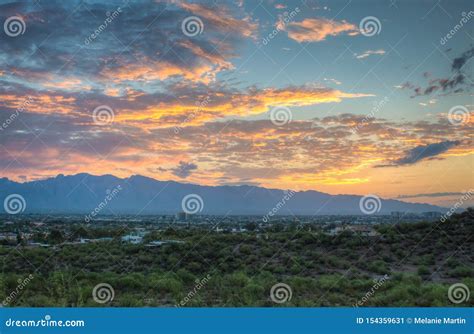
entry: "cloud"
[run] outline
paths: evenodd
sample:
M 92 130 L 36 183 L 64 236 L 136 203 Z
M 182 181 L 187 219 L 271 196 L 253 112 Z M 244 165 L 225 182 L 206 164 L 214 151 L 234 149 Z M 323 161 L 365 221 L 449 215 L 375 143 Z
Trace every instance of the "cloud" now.
M 230 116 L 245 116 L 258 115 L 268 111 L 275 106 L 297 107 L 308 106 L 326 103 L 337 103 L 345 99 L 367 97 L 373 95 L 361 93 L 348 93 L 335 89 L 323 87 L 295 86 L 281 88 L 266 88 L 262 89 L 251 87 L 245 90 L 234 90 L 222 89 L 212 90 L 208 89 L 204 92 L 192 91 L 187 89 L 174 91 L 175 96 L 184 96 L 179 99 L 179 104 L 173 103 L 161 103 L 158 108 L 151 106 L 143 116 L 152 118 L 156 112 L 162 126 L 198 125 L 213 120 Z M 125 119 L 130 122 L 137 118 L 134 114 Z M 194 95 L 201 95 L 201 98 L 189 98 Z
M 258 26 L 241 7 L 230 4 L 223 6 L 178 2 L 112 2 L 92 1 L 76 8 L 71 2 L 47 2 L 39 6 L 25 2 L 0 5 L 0 22 L 15 13 L 22 13 L 28 29 L 20 38 L 12 38 L 0 33 L 0 44 L 6 57 L 0 57 L 0 108 L 11 115 L 21 105 L 26 96 L 32 97 L 26 112 L 48 115 L 60 114 L 93 126 L 92 112 L 97 106 L 106 105 L 114 110 L 116 123 L 142 128 L 169 128 L 175 126 L 196 126 L 226 118 L 259 115 L 269 111 L 273 106 L 302 107 L 325 103 L 338 103 L 345 99 L 366 97 L 372 94 L 345 91 L 311 84 L 277 88 L 233 85 L 217 80 L 217 75 L 234 69 L 232 61 L 240 44 L 255 37 Z M 182 33 L 180 23 L 191 15 L 198 16 L 204 23 L 203 33 L 192 38 Z M 332 26 L 339 30 L 344 23 L 324 20 L 324 27 Z M 104 21 L 120 7 L 120 12 L 103 28 Z M 57 25 L 50 22 L 61 22 L 61 30 Z
M 430 95 L 436 92 L 445 93 L 459 93 L 472 86 L 472 84 L 466 84 L 466 73 L 463 72 L 463 67 L 474 55 L 474 48 L 472 48 L 464 52 L 458 57 L 453 60 L 451 67 L 452 75 L 446 78 L 436 78 L 429 80 L 427 87 L 415 86 L 411 83 L 406 83 L 399 88 L 404 88 L 413 89 L 414 93 L 413 97 Z M 430 75 L 427 71 L 422 75 L 427 79 Z
M 193 171 L 198 169 L 198 166 L 195 164 L 182 161 L 180 161 L 178 166 L 174 168 L 171 169 L 172 174 L 177 176 L 181 178 L 186 178 L 191 175 Z
M 233 34 L 237 33 L 243 37 L 255 37 L 258 27 L 256 23 L 252 22 L 252 20 L 247 14 L 239 18 L 235 18 L 225 6 L 219 5 L 211 7 L 193 3 L 179 2 L 180 7 L 203 19 L 205 25 L 208 23 L 227 34 Z
M 115 111 L 115 122 L 119 123 L 136 124 L 140 123 L 144 126 L 163 127 L 198 125 L 206 122 L 231 116 L 245 116 L 263 114 L 275 106 L 299 107 L 327 103 L 337 103 L 345 99 L 366 97 L 372 95 L 361 93 L 347 93 L 340 90 L 324 87 L 316 87 L 311 85 L 293 86 L 282 88 L 263 88 L 251 87 L 244 89 L 236 89 L 216 84 L 209 86 L 201 83 L 191 84 L 174 83 L 164 86 L 165 90 L 150 93 L 128 89 L 119 94 L 112 93 L 106 89 L 102 92 L 97 90 L 86 91 L 79 94 L 72 92 L 49 90 L 34 90 L 19 84 L 0 86 L 0 107 L 11 112 L 20 107 L 25 96 L 32 96 L 28 108 L 28 112 L 50 114 L 61 113 L 93 122 L 91 115 L 92 111 L 99 105 L 108 105 Z
M 461 144 L 461 141 L 457 140 L 458 141 L 446 141 L 425 145 L 421 145 L 406 151 L 405 155 L 401 158 L 394 161 L 390 164 L 386 165 L 379 165 L 378 167 L 400 166 L 405 165 L 411 165 L 423 160 L 437 156 L 451 149 L 452 148 Z
M 474 48 L 470 48 L 472 49 L 466 51 L 460 56 L 454 59 L 452 65 L 452 69 L 453 71 L 457 71 L 459 72 L 466 63 L 473 57 L 474 57 Z
M 416 198 L 425 197 L 437 197 L 456 196 L 461 196 L 465 194 L 466 193 L 458 192 L 442 192 L 438 193 L 427 193 L 408 195 L 400 195 L 395 198 L 402 199 Z
M 383 55 L 387 52 L 385 50 L 381 49 L 377 50 L 368 50 L 360 54 L 355 54 L 355 57 L 358 59 L 363 59 L 368 57 L 371 55 Z
M 9 16 L 21 14 L 27 26 L 26 32 L 19 38 L 10 38 L 5 33 L 0 34 L 1 51 L 9 57 L 1 57 L 0 72 L 6 72 L 12 82 L 19 82 L 33 87 L 46 88 L 45 83 L 54 83 L 54 88 L 68 90 L 74 88 L 78 91 L 85 88 L 98 89 L 108 84 L 112 89 L 125 89 L 131 86 L 135 88 L 157 89 L 163 80 L 186 80 L 199 81 L 207 84 L 214 81 L 217 73 L 232 69 L 231 58 L 235 57 L 235 50 L 245 39 L 253 38 L 258 27 L 242 9 L 231 4 L 208 7 L 202 5 L 168 1 L 105 2 L 101 1 L 87 2 L 77 7 L 74 2 L 44 2 L 40 7 L 28 2 L 0 4 L 0 22 L 4 22 Z M 203 33 L 192 39 L 182 32 L 180 25 L 183 20 L 192 15 L 199 16 L 204 25 Z
M 288 37 L 299 42 L 317 42 L 324 41 L 329 36 L 335 36 L 345 34 L 352 36 L 358 34 L 358 29 L 355 25 L 343 20 L 344 21 L 337 21 L 324 18 L 307 18 L 300 22 L 291 22 L 283 26 L 288 33 Z
M 291 185 L 305 189 L 312 185 L 354 185 L 367 182 L 374 174 L 371 167 L 392 162 L 403 151 L 405 158 L 414 147 L 431 147 L 447 140 L 460 143 L 449 150 L 449 156 L 466 156 L 474 153 L 472 143 L 469 139 L 472 134 L 474 123 L 454 128 L 445 117 L 433 122 L 397 122 L 364 115 L 346 114 L 303 120 L 296 119 L 282 127 L 276 127 L 269 119 L 251 120 L 231 119 L 207 122 L 200 124 L 183 124 L 178 134 L 171 127 L 149 126 L 149 121 L 139 122 L 117 122 L 109 126 L 96 126 L 84 117 L 61 114 L 25 113 L 0 133 L 0 174 L 16 180 L 19 175 L 47 176 L 60 173 L 71 174 L 82 172 L 104 174 L 112 170 L 119 176 L 139 174 L 166 180 L 181 180 L 185 178 L 191 182 L 210 185 L 240 183 L 250 184 L 257 183 L 264 186 Z M 0 109 L 0 124 L 11 114 Z M 151 170 L 149 166 L 162 166 Z

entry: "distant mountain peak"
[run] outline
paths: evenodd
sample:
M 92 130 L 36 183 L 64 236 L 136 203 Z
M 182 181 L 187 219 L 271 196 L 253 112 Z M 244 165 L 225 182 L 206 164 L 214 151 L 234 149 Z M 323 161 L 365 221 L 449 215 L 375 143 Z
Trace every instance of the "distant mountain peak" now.
M 361 196 L 353 195 L 332 195 L 312 190 L 293 192 L 283 189 L 270 189 L 258 186 L 242 185 L 209 186 L 171 181 L 162 181 L 140 175 L 133 175 L 127 178 L 120 178 L 110 174 L 102 175 L 94 175 L 86 173 L 71 175 L 59 175 L 44 180 L 19 183 L 1 178 L 0 197 L 1 202 L 11 194 L 20 194 L 27 203 L 25 212 L 36 213 L 89 213 L 101 204 L 105 196 L 120 185 L 120 189 L 114 194 L 113 199 L 107 200 L 106 205 L 102 205 L 101 214 L 170 214 L 182 211 L 183 200 L 187 195 L 192 195 L 203 203 L 197 214 L 264 215 L 272 211 L 274 215 L 362 214 L 360 206 Z M 418 213 L 430 211 L 445 212 L 443 208 L 427 204 L 408 203 L 396 200 L 378 198 L 380 207 L 375 212 L 379 214 L 389 214 L 393 211 Z

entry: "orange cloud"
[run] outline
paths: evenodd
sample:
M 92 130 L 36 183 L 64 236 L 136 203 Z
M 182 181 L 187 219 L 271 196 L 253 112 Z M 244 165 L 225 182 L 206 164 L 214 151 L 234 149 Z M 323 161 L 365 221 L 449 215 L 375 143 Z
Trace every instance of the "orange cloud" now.
M 48 114 L 59 113 L 66 114 L 75 112 L 76 110 L 74 103 L 76 98 L 70 97 L 66 97 L 59 94 L 37 93 L 33 95 L 7 94 L 0 94 L 0 106 L 14 110 L 21 110 L 21 112 L 27 112 Z
M 157 120 L 156 124 L 148 123 L 149 126 L 160 127 L 200 125 L 206 122 L 225 117 L 234 116 L 249 116 L 261 114 L 276 106 L 297 107 L 307 106 L 325 103 L 338 102 L 346 98 L 357 98 L 371 96 L 370 94 L 348 93 L 328 88 L 309 87 L 291 87 L 280 89 L 273 88 L 261 89 L 251 89 L 245 92 L 230 92 L 226 93 L 210 91 L 205 99 L 197 101 L 187 99 L 186 95 L 173 102 L 164 102 L 148 106 L 143 113 L 138 113 L 132 110 L 123 110 L 117 120 L 130 122 L 148 120 Z
M 157 60 L 148 57 L 142 56 L 139 62 L 128 63 L 123 61 L 118 61 L 118 66 L 105 68 L 101 73 L 105 81 L 119 84 L 125 81 L 151 82 L 157 80 L 162 81 L 174 77 L 178 77 L 194 82 L 199 82 L 207 84 L 214 81 L 218 72 L 225 70 L 230 70 L 234 68 L 231 62 L 225 59 L 222 53 L 226 54 L 225 45 L 221 45 L 221 52 L 209 52 L 197 44 L 190 40 L 179 41 L 176 45 L 192 53 L 192 57 L 187 58 L 187 61 L 178 57 L 175 63 L 161 59 L 157 54 Z
M 402 180 L 409 177 L 411 186 L 431 188 L 433 176 L 437 181 L 433 190 L 452 187 L 453 182 L 466 186 L 466 180 L 470 180 L 473 152 L 472 142 L 468 139 L 472 131 L 472 126 L 452 127 L 446 119 L 435 122 L 397 122 L 375 119 L 365 120 L 364 115 L 344 114 L 311 121 L 293 121 L 279 128 L 267 120 L 251 121 L 213 122 L 198 126 L 184 126 L 177 135 L 168 128 L 147 128 L 137 124 L 119 122 L 110 128 L 91 127 L 85 124 L 76 125 L 70 124 L 62 130 L 59 121 L 53 133 L 43 135 L 41 141 L 31 141 L 34 134 L 27 131 L 15 132 L 14 136 L 5 136 L 5 141 L 0 147 L 0 153 L 6 158 L 0 161 L 2 175 L 13 177 L 20 175 L 53 175 L 57 173 L 74 173 L 86 171 L 96 174 L 111 173 L 120 176 L 140 174 L 161 179 L 180 180 L 172 171 L 181 160 L 199 166 L 186 180 L 190 182 L 212 185 L 245 182 L 260 184 L 269 187 L 297 189 L 317 189 L 322 191 L 363 193 L 369 191 L 390 191 L 395 194 Z M 460 141 L 459 145 L 431 160 L 422 161 L 414 165 L 381 169 L 373 167 L 395 157 L 399 157 L 414 147 L 440 142 L 446 138 Z M 355 134 L 351 131 L 358 122 L 365 122 Z M 422 172 L 422 177 L 413 178 L 413 171 Z M 445 173 L 448 166 L 453 169 L 453 173 Z M 384 182 L 392 177 L 399 182 Z M 47 158 L 38 160 L 38 153 Z M 275 90 L 271 90 L 275 96 L 280 96 Z
M 291 22 L 283 26 L 288 33 L 288 37 L 299 42 L 315 42 L 324 41 L 329 36 L 336 36 L 345 33 L 351 36 L 358 34 L 358 28 L 354 25 L 345 21 L 336 21 L 324 18 L 309 18 L 299 22 Z
M 167 93 L 148 93 L 130 88 L 124 88 L 120 85 L 111 84 L 103 89 L 103 96 L 87 90 L 82 97 L 77 99 L 75 95 L 64 91 L 62 87 L 69 87 L 82 84 L 82 81 L 72 80 L 59 82 L 60 90 L 33 91 L 23 88 L 15 92 L 0 92 L 0 106 L 13 110 L 22 106 L 26 97 L 28 98 L 27 112 L 49 114 L 71 114 L 88 117 L 95 108 L 100 105 L 107 105 L 113 109 L 116 123 L 126 123 L 143 128 L 164 128 L 178 126 L 195 126 L 227 117 L 241 117 L 258 115 L 269 111 L 275 107 L 300 107 L 326 103 L 338 103 L 343 99 L 373 96 L 369 94 L 349 93 L 338 90 L 324 87 L 306 86 L 261 89 L 253 87 L 243 90 L 239 90 L 199 84 L 192 86 L 177 84 L 167 86 Z M 166 75 L 170 74 L 170 68 L 162 68 L 154 72 L 143 72 L 145 67 L 124 67 L 114 72 L 118 82 L 129 79 L 135 81 L 139 77 L 151 79 L 147 75 L 153 76 Z M 93 124 L 93 119 L 89 116 L 89 121 Z
M 87 84 L 84 84 L 82 80 L 77 78 L 72 77 L 70 78 L 60 78 L 58 77 L 53 80 L 47 81 L 42 81 L 43 86 L 49 88 L 61 89 L 66 90 L 90 90 L 91 86 Z
M 124 64 L 121 66 L 113 69 L 109 68 L 104 69 L 101 74 L 107 81 L 111 81 L 117 84 L 121 83 L 125 81 L 149 82 L 157 80 L 163 81 L 174 76 L 180 76 L 188 80 L 196 82 L 209 83 L 214 80 L 217 73 L 223 69 L 231 67 L 230 63 L 223 61 L 216 63 L 206 62 L 202 62 L 193 67 L 183 66 L 164 61 L 156 61 L 148 59 L 138 63 L 128 64 Z
M 180 1 L 176 4 L 182 8 L 191 12 L 202 19 L 204 24 L 204 32 L 206 28 L 206 24 L 210 24 L 214 28 L 227 33 L 236 33 L 244 37 L 254 37 L 257 31 L 258 25 L 252 22 L 249 16 L 245 16 L 239 19 L 233 17 L 224 6 L 221 5 L 215 8 L 211 8 L 195 3 L 187 3 Z

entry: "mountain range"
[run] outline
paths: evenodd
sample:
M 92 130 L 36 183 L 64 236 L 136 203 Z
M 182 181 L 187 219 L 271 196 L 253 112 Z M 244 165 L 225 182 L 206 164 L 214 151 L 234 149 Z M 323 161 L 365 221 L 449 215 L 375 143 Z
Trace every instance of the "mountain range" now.
M 366 213 L 389 214 L 394 211 L 417 213 L 432 211 L 445 212 L 445 208 L 427 204 L 410 203 L 391 199 L 380 199 L 376 197 L 363 197 L 355 195 L 333 195 L 316 191 L 293 191 L 245 185 L 206 186 L 172 181 L 160 181 L 147 177 L 136 175 L 126 178 L 119 178 L 112 175 L 97 176 L 83 173 L 69 176 L 60 175 L 42 180 L 20 183 L 4 178 L 0 178 L 0 199 L 4 205 L 0 205 L 0 213 L 8 212 L 8 206 L 15 204 L 22 206 L 18 210 L 24 213 L 57 213 L 86 214 L 94 211 L 97 215 L 120 214 L 142 215 L 147 214 L 173 214 L 183 211 L 200 214 L 223 215 L 270 215 L 305 215 L 342 214 L 362 214 Z M 16 203 L 7 203 L 16 197 L 21 199 Z

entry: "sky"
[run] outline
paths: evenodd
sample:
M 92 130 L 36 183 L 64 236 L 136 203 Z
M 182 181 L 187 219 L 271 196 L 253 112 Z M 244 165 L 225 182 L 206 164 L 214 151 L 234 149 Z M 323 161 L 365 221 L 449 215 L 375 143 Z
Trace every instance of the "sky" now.
M 108 174 L 124 177 L 139 174 L 157 179 L 209 185 L 255 185 L 271 188 L 320 191 L 335 194 L 375 194 L 379 196 L 448 206 L 460 201 L 464 194 L 474 189 L 473 166 L 473 110 L 474 4 L 470 1 L 344 1 L 132 1 L 39 1 L 24 2 L 0 1 L 0 123 L 0 176 L 22 182 L 85 172 L 97 175 Z M 462 206 L 473 205 L 473 199 L 463 199 Z

